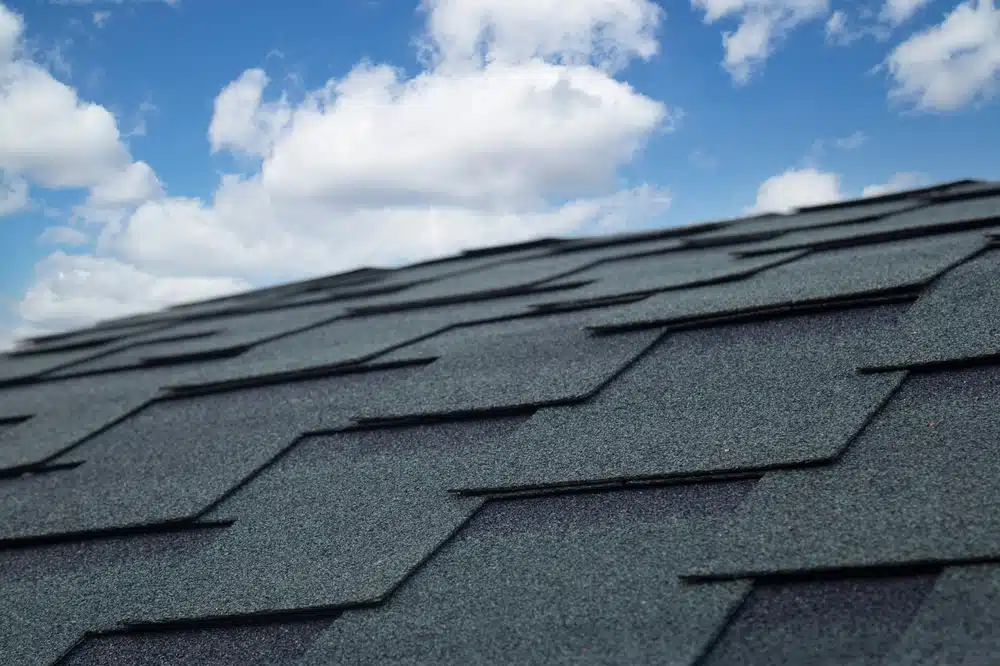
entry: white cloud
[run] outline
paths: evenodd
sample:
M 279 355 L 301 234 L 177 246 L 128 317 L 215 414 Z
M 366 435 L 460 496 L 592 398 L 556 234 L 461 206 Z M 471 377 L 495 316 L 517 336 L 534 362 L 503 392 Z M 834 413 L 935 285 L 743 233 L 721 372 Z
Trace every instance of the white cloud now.
M 43 244 L 60 245 L 72 247 L 81 245 L 87 242 L 87 236 L 81 231 L 72 227 L 61 226 L 57 227 L 49 227 L 39 236 L 38 241 Z
M 789 170 L 769 178 L 760 185 L 755 204 L 747 209 L 746 213 L 786 212 L 802 207 L 830 203 L 842 199 L 840 176 L 834 173 L 820 171 L 814 168 L 805 168 L 796 170 Z
M 877 196 L 885 194 L 919 188 L 925 186 L 929 183 L 928 177 L 923 174 L 914 172 L 899 172 L 892 175 L 886 183 L 882 184 L 871 185 L 864 188 L 861 195 L 865 197 Z
M 99 28 L 103 28 L 109 20 L 111 15 L 111 11 L 96 11 L 92 13 L 92 20 L 93 24 Z
M 18 305 L 17 312 L 26 324 L 38 330 L 57 330 L 101 317 L 123 316 L 187 301 L 231 293 L 247 288 L 246 283 L 237 279 L 154 276 L 126 263 L 110 258 L 101 258 L 85 255 L 72 255 L 58 250 L 38 264 L 34 282 Z
M 29 190 L 27 182 L 19 176 L 0 171 L 0 217 L 13 214 L 27 208 L 29 204 Z
M 834 145 L 841 150 L 854 150 L 859 148 L 867 142 L 868 138 L 866 134 L 859 130 L 848 136 L 834 139 Z
M 940 24 L 915 34 L 894 49 L 884 63 L 893 79 L 890 98 L 929 111 L 954 111 L 977 101 L 989 99 L 995 92 L 1000 66 L 1000 14 L 993 0 L 967 0 L 956 7 Z
M 930 0 L 886 0 L 880 16 L 883 20 L 894 25 L 900 24 L 910 19 L 919 11 L 929 4 Z
M 829 0 L 691 0 L 692 7 L 704 11 L 706 23 L 711 24 L 724 19 L 739 19 L 739 25 L 735 31 L 722 33 L 725 52 L 723 65 L 737 84 L 745 84 L 773 53 L 788 34 L 800 25 L 826 17 L 829 12 Z
M 250 68 L 219 92 L 207 134 L 212 151 L 250 157 L 246 173 L 225 175 L 210 200 L 166 196 L 148 165 L 131 161 L 96 181 L 77 215 L 100 226 L 94 255 L 53 253 L 39 268 L 36 283 L 21 302 L 19 312 L 32 326 L 64 326 L 271 281 L 330 273 L 362 265 L 390 265 L 455 252 L 469 247 L 525 240 L 542 235 L 620 230 L 658 215 L 669 205 L 669 192 L 650 185 L 620 190 L 617 169 L 631 161 L 654 132 L 671 130 L 681 113 L 642 95 L 612 75 L 630 59 L 652 57 L 658 50 L 655 35 L 662 11 L 650 0 L 585 0 L 567 5 L 549 0 L 442 0 L 425 2 L 426 29 L 420 41 L 425 69 L 409 79 L 391 65 L 363 63 L 315 90 L 298 95 L 270 89 L 268 73 Z

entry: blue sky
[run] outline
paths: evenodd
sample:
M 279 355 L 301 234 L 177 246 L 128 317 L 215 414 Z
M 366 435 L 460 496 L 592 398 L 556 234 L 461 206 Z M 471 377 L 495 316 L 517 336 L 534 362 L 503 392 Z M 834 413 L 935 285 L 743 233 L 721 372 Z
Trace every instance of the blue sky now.
M 922 0 L 694 0 L 659 6 L 648 0 L 582 0 L 572 5 L 544 0 L 455 0 L 262 3 L 246 0 L 61 0 L 0 0 L 7 23 L 0 20 L 0 184 L 0 294 L 4 298 L 0 338 L 61 328 L 192 298 L 366 264 L 411 261 L 476 245 L 547 235 L 664 226 L 861 195 L 865 188 L 905 187 L 965 177 L 1000 178 L 1000 106 L 992 95 L 1000 67 L 1000 15 L 991 2 Z M 562 76 L 582 97 L 559 99 L 552 86 Z M 352 88 L 333 88 L 366 62 Z M 430 45 L 437 60 L 421 59 L 418 40 Z M 610 49 L 622 56 L 612 65 L 602 57 Z M 390 85 L 384 65 L 400 69 Z

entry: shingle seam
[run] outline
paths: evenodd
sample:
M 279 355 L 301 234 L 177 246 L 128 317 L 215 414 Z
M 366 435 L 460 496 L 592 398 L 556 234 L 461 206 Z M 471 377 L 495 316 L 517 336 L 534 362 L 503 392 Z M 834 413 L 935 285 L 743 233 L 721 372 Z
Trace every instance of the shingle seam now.
M 822 465 L 825 461 L 807 461 L 800 464 L 790 465 L 777 465 L 755 468 L 744 468 L 727 471 L 716 471 L 704 473 L 664 475 L 650 475 L 597 480 L 536 485 L 493 487 L 476 487 L 449 489 L 448 492 L 458 497 L 474 497 L 479 496 L 498 501 L 507 500 L 640 489 L 679 486 L 710 483 L 720 483 L 743 480 L 758 480 L 764 477 L 766 472 L 788 469 L 797 469 Z
M 981 355 L 925 362 L 916 362 L 909 364 L 878 366 L 859 366 L 856 370 L 859 374 L 866 375 L 902 371 L 906 371 L 916 374 L 924 374 L 956 371 L 1000 364 L 1000 352 Z
M 684 240 L 688 236 L 719 230 L 733 225 L 736 221 L 722 221 L 688 225 L 658 233 L 639 232 L 622 236 L 601 238 L 595 237 L 584 239 L 580 242 L 574 242 L 571 238 L 567 244 L 553 249 L 549 256 L 566 254 L 594 249 L 661 240 L 667 240 L 673 238 Z
M 869 245 L 943 235 L 957 232 L 988 228 L 1000 224 L 1000 216 L 981 219 L 942 223 L 935 225 L 924 226 L 907 229 L 856 235 L 852 237 L 828 241 L 819 241 L 811 242 L 804 240 L 800 243 L 753 250 L 733 251 L 736 256 L 747 258 L 802 249 L 821 251 L 825 250 L 846 249 Z
M 104 529 L 87 530 L 23 537 L 0 539 L 0 551 L 19 550 L 34 547 L 102 540 L 115 538 L 139 536 L 154 536 L 182 532 L 228 528 L 235 523 L 231 520 L 209 521 L 198 521 L 186 518 L 182 519 L 137 524 Z
M 353 317 L 392 313 L 418 309 L 520 296 L 527 296 L 542 293 L 580 288 L 594 281 L 578 281 L 545 286 L 541 283 L 563 278 L 579 271 L 575 269 L 549 278 L 538 280 L 526 285 L 428 298 L 381 305 L 360 306 L 347 309 L 347 317 Z
M 253 344 L 240 344 L 220 348 L 170 356 L 157 356 L 140 358 L 137 364 L 124 366 L 112 367 L 73 372 L 71 367 L 61 373 L 58 378 L 63 379 L 108 375 L 123 372 L 134 372 L 146 369 L 179 365 L 207 361 L 222 360 L 234 358 L 244 353 L 253 347 Z M 96 359 L 87 359 L 88 362 Z
M 720 574 L 703 573 L 683 574 L 679 577 L 683 583 L 694 585 L 727 581 L 750 579 L 763 583 L 785 583 L 850 578 L 871 578 L 901 576 L 931 573 L 946 567 L 1000 563 L 1000 554 L 963 558 L 918 559 L 905 562 L 893 563 L 831 566 L 773 571 L 763 570 L 750 570 Z
M 635 291 L 590 299 L 582 299 L 575 301 L 552 302 L 538 304 L 531 306 L 534 311 L 543 312 L 558 312 L 562 306 L 569 306 L 575 309 L 583 309 L 618 304 L 625 304 L 643 299 L 653 295 L 702 287 L 718 285 L 744 280 L 768 270 L 776 268 L 803 258 L 808 255 L 809 251 L 803 251 L 785 259 L 753 268 L 748 268 L 742 271 L 700 280 L 695 280 L 676 285 Z
M 732 602 L 726 613 L 715 626 L 712 635 L 706 640 L 701 649 L 691 662 L 691 666 L 702 666 L 720 642 L 731 624 L 749 600 L 753 589 L 753 585 L 747 585 L 740 596 Z
M 920 285 L 869 291 L 840 297 L 805 300 L 776 306 L 768 306 L 733 310 L 728 312 L 660 320 L 652 319 L 620 324 L 594 325 L 586 328 L 598 336 L 613 335 L 660 327 L 672 332 L 724 325 L 748 323 L 788 316 L 796 316 L 848 309 L 907 303 L 915 301 L 924 285 Z
M 434 356 L 383 362 L 368 363 L 364 360 L 322 365 L 294 371 L 261 375 L 238 379 L 198 384 L 176 385 L 165 387 L 166 394 L 160 399 L 169 400 L 204 396 L 289 383 L 353 374 L 360 374 L 428 365 L 436 361 L 439 357 Z M 378 352 L 375 357 L 414 342 L 408 341 L 388 350 Z M 362 359 L 372 358 L 367 356 Z
M 10 468 L 4 469 L 0 469 L 0 480 L 45 474 L 56 472 L 72 470 L 82 465 L 86 461 L 70 461 L 72 462 L 44 464 L 27 469 L 22 468 L 18 469 Z
M 324 619 L 334 620 L 346 611 L 372 608 L 378 605 L 374 600 L 354 603 L 293 609 L 279 609 L 263 612 L 232 615 L 207 616 L 196 618 L 170 618 L 154 621 L 145 621 L 137 619 L 123 619 L 114 630 L 108 633 L 112 635 L 126 633 L 153 633 L 183 630 L 217 629 L 290 623 Z
M 731 245 L 736 245 L 748 243 L 764 242 L 778 238 L 786 232 L 783 231 L 763 231 L 759 232 L 754 232 L 734 233 L 731 235 L 713 238 L 699 239 L 695 238 L 689 239 L 681 239 L 684 244 L 684 249 L 690 250 L 719 248 Z

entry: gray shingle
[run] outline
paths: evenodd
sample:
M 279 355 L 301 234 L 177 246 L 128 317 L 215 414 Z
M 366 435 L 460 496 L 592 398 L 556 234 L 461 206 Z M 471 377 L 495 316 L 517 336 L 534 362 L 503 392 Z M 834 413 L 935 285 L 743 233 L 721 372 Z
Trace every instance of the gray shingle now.
M 923 604 L 918 615 L 896 646 L 886 663 L 902 666 L 930 666 L 941 664 L 960 666 L 992 666 L 1000 653 L 1000 566 L 988 565 L 948 567 L 940 574 L 934 587 Z
M 574 274 L 571 278 L 594 282 L 566 294 L 555 294 L 549 297 L 549 302 L 557 302 L 558 298 L 581 301 L 631 294 L 649 293 L 747 277 L 761 270 L 799 257 L 802 253 L 790 253 L 745 259 L 733 257 L 727 250 L 699 250 L 674 252 L 624 260 L 608 261 Z
M 546 255 L 497 263 L 484 269 L 439 280 L 381 299 L 375 299 L 358 309 L 366 311 L 419 307 L 424 302 L 444 298 L 472 299 L 478 294 L 528 288 L 570 276 L 583 269 L 602 261 L 651 253 L 667 252 L 681 247 L 681 242 L 673 238 L 635 245 L 601 247 L 577 252 Z
M 844 313 L 793 317 L 742 325 L 710 328 L 669 334 L 629 369 L 585 404 L 539 410 L 497 459 L 477 466 L 462 487 L 473 489 L 555 485 L 562 483 L 747 470 L 816 462 L 836 457 L 900 382 L 903 373 L 858 376 L 853 372 L 856 359 L 870 344 L 871 331 L 891 326 L 899 315 L 899 308 L 875 308 Z
M 183 532 L 66 543 L 14 550 L 0 550 L 0 639 L 4 663 L 19 666 L 50 666 L 88 633 L 114 628 L 125 616 L 141 614 L 158 595 L 172 595 L 170 571 L 208 546 L 221 532 L 216 527 Z
M 995 442 L 1000 440 L 1000 422 L 995 418 L 1000 405 L 1000 365 L 985 368 L 911 376 L 837 463 L 824 468 L 777 473 L 764 477 L 729 527 L 707 547 L 704 560 L 689 573 L 713 577 L 776 572 L 902 564 L 923 561 L 937 562 L 1000 557 L 1000 517 L 994 500 L 1000 493 L 1000 481 L 995 472 L 1000 459 Z
M 595 337 L 583 328 L 595 315 L 587 310 L 455 328 L 381 357 L 380 361 L 388 362 L 397 359 L 435 357 L 439 359 L 410 378 L 396 383 L 398 391 L 395 404 L 364 409 L 361 418 L 381 418 L 543 405 L 578 400 L 588 396 L 623 369 L 657 338 L 657 331 L 642 331 L 624 336 Z
M 316 637 L 333 620 L 312 620 L 290 623 L 169 631 L 123 633 L 90 637 L 59 662 L 57 666 L 233 666 L 296 666 Z
M 321 607 L 338 607 L 380 600 L 437 549 L 483 502 L 477 498 L 454 498 L 445 489 L 480 450 L 498 450 L 524 419 L 516 418 L 348 432 L 302 440 L 284 457 L 208 515 L 207 519 L 237 521 L 222 538 L 180 573 L 176 596 L 143 621 L 238 615 Z
M 204 367 L 203 382 L 230 382 L 272 374 L 304 371 L 314 367 L 340 365 L 368 360 L 403 345 L 444 330 L 455 325 L 525 314 L 531 311 L 531 306 L 553 298 L 552 291 L 537 295 L 519 296 L 365 316 L 344 318 L 258 345 L 228 363 L 216 363 Z
M 395 402 L 393 385 L 415 370 L 404 369 L 381 372 L 360 373 L 191 398 L 155 402 L 126 420 L 93 437 L 56 462 L 84 460 L 81 466 L 48 474 L 0 480 L 0 539 L 25 539 L 62 533 L 112 529 L 191 518 L 204 511 L 286 448 L 302 433 L 346 425 L 351 414 L 366 406 L 386 409 Z
M 346 612 L 316 643 L 303 661 L 303 666 L 326 664 L 503 663 L 530 664 L 693 664 L 746 593 L 747 586 L 742 582 L 689 587 L 680 587 L 675 571 L 688 554 L 688 540 L 700 532 L 709 531 L 742 499 L 752 482 L 742 482 L 509 501 L 490 504 L 379 609 Z
M 912 576 L 853 578 L 766 584 L 756 586 L 701 666 L 842 666 L 878 666 L 900 663 L 886 658 L 910 623 L 933 586 L 936 578 L 932 573 Z
M 1000 250 L 991 250 L 951 270 L 939 278 L 925 291 L 893 330 L 886 332 L 893 339 L 894 345 L 884 345 L 858 358 L 858 365 L 869 369 L 882 368 L 918 367 L 948 362 L 1000 355 L 1000 295 L 996 287 L 1000 282 Z
M 1000 225 L 1000 197 L 967 199 L 933 205 L 893 214 L 876 221 L 789 233 L 774 239 L 738 248 L 739 253 L 758 253 L 785 252 L 798 249 L 834 247 L 849 243 L 870 242 L 923 235 L 937 231 L 954 231 Z
M 725 241 L 740 242 L 756 235 L 775 234 L 808 229 L 819 229 L 875 219 L 922 205 L 920 201 L 906 200 L 908 201 L 866 202 L 861 204 L 813 211 L 792 213 L 780 215 L 769 215 L 737 221 L 721 229 L 689 237 L 685 240 L 695 246 Z
M 744 280 L 654 295 L 640 302 L 595 316 L 593 323 L 599 328 L 607 330 L 649 325 L 659 325 L 715 316 L 890 292 L 921 286 L 943 271 L 980 251 L 987 244 L 981 232 L 965 232 L 938 238 L 916 239 L 856 248 L 818 252 L 790 263 L 766 270 Z

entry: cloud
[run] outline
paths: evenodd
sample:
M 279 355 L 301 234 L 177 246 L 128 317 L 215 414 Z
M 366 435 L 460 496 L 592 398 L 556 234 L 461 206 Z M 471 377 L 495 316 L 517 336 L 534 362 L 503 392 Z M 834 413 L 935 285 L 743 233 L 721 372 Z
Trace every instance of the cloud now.
M 973 103 L 991 98 L 995 92 L 1000 65 L 1000 14 L 993 0 L 967 0 L 956 7 L 940 24 L 917 33 L 896 47 L 883 63 L 893 80 L 890 99 L 910 105 L 920 110 L 941 112 L 957 110 Z
M 803 24 L 826 17 L 830 10 L 828 0 L 691 0 L 692 7 L 704 11 L 704 21 L 709 24 L 725 19 L 739 19 L 739 25 L 735 31 L 722 33 L 725 56 L 722 64 L 738 85 L 746 84 L 755 72 L 760 69 L 791 31 Z
M 871 185 L 863 188 L 862 196 L 867 197 L 875 196 L 913 189 L 925 186 L 930 182 L 928 177 L 924 174 L 913 172 L 899 172 L 892 175 L 886 183 L 882 184 Z
M 111 15 L 111 11 L 96 11 L 92 13 L 92 20 L 93 24 L 99 28 L 103 28 L 107 23 Z
M 748 213 L 788 212 L 797 208 L 834 202 L 842 199 L 840 176 L 834 173 L 820 171 L 812 167 L 795 170 L 789 170 L 769 178 L 760 185 L 755 203 L 745 211 Z
M 919 11 L 929 4 L 930 0 L 886 0 L 880 15 L 883 20 L 894 25 L 898 25 L 910 19 Z
M 80 230 L 70 227 L 61 226 L 59 227 L 49 227 L 39 236 L 38 241 L 43 244 L 58 245 L 62 245 L 70 247 L 82 245 L 88 241 L 87 236 Z
M 224 175 L 210 199 L 168 196 L 146 163 L 130 161 L 92 185 L 77 215 L 98 228 L 94 254 L 52 254 L 39 268 L 35 283 L 18 306 L 20 315 L 34 327 L 60 327 L 269 282 L 336 272 L 362 265 L 393 265 L 451 253 L 470 247 L 520 241 L 544 235 L 621 230 L 659 216 L 670 203 L 669 191 L 647 183 L 621 189 L 617 170 L 635 158 L 653 133 L 672 130 L 681 112 L 642 95 L 614 75 L 631 60 L 654 57 L 661 10 L 649 0 L 585 0 L 567 5 L 549 0 L 428 0 L 422 7 L 427 25 L 417 41 L 424 68 L 410 77 L 388 64 L 363 62 L 311 91 L 283 92 L 262 69 L 247 69 L 218 93 L 207 133 L 211 151 L 240 157 L 245 170 Z
M 856 131 L 848 136 L 835 139 L 833 142 L 836 147 L 842 150 L 854 150 L 861 147 L 868 139 L 867 135 L 861 131 Z
M 29 203 L 28 183 L 19 176 L 0 171 L 0 217 L 17 213 L 27 208 Z

